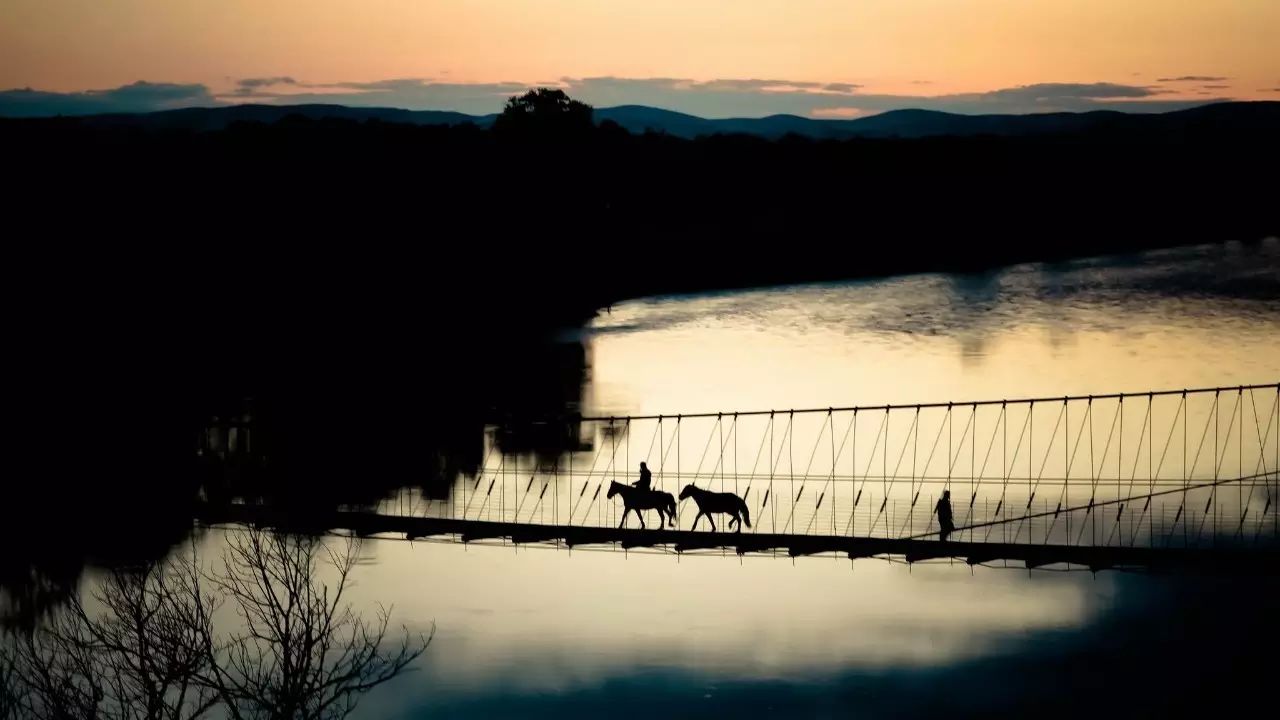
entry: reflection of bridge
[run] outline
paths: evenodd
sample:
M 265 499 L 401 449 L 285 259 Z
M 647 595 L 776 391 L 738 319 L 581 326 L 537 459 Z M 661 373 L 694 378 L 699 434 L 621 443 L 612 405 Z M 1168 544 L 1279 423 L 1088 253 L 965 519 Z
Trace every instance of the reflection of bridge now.
M 1023 561 L 1028 567 L 1065 563 L 1091 568 L 1214 565 L 1262 562 L 1272 567 L 1280 547 L 1280 384 L 1073 397 L 665 416 L 579 417 L 563 423 L 567 450 L 538 454 L 506 453 L 492 434 L 483 468 L 474 476 L 458 478 L 450 498 L 430 501 L 411 489 L 374 506 L 296 518 L 247 505 L 204 509 L 202 520 L 252 522 L 324 530 L 342 528 L 361 534 L 402 533 L 411 537 L 446 535 L 462 540 L 499 539 L 516 543 L 617 544 L 626 547 L 666 546 L 679 551 L 726 547 L 741 553 L 891 555 L 913 560 L 955 556 L 975 563 L 999 560 Z M 740 495 L 747 502 L 755 526 L 739 534 L 692 531 L 682 505 L 680 529 L 619 529 L 621 500 L 606 501 L 605 490 L 611 480 L 627 482 L 641 459 L 652 468 L 655 487 L 674 493 L 687 483 Z M 938 541 L 933 504 L 944 488 L 951 491 L 957 530 L 945 544 Z

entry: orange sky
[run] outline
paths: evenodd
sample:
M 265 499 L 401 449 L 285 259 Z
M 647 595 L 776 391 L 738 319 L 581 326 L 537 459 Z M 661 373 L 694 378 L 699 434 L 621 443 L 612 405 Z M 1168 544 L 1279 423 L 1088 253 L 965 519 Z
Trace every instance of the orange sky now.
M 547 82 L 563 77 L 678 78 L 762 78 L 859 84 L 865 92 L 908 96 L 979 92 L 1036 83 L 1114 83 L 1149 85 L 1161 77 L 1198 76 L 1226 78 L 1213 94 L 1242 99 L 1280 99 L 1279 1 L 1275 0 L 756 0 L 217 0 L 3 0 L 0 4 L 0 89 L 27 87 L 59 92 L 115 87 L 140 80 L 204 84 L 221 94 L 245 77 L 288 76 L 307 83 L 362 82 L 398 78 L 426 78 L 450 82 Z M 1184 83 L 1167 88 L 1175 97 L 1207 93 Z

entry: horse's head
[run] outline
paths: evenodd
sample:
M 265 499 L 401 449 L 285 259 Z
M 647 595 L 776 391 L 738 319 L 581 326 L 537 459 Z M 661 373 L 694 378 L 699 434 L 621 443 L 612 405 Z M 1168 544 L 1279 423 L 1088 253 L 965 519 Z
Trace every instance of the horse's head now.
M 615 481 L 611 481 L 610 487 L 607 493 L 606 497 L 610 499 L 616 495 L 620 491 L 621 487 L 619 483 Z
M 693 484 L 689 484 L 684 487 L 681 491 L 679 495 L 679 499 L 683 500 L 691 496 L 697 489 Z

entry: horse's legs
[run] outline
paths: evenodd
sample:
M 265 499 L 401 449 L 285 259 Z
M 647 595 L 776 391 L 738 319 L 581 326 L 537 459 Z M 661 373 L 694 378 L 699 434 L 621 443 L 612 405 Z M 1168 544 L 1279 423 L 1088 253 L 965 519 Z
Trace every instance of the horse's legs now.
M 734 532 L 740 532 L 741 528 L 741 521 L 739 516 L 736 510 L 731 516 L 729 524 L 732 527 L 736 522 L 737 526 L 737 530 Z
M 637 508 L 636 513 L 639 519 L 641 530 L 645 529 L 645 524 L 643 514 L 641 510 Z
M 623 513 L 619 527 L 620 530 L 625 527 L 627 516 L 631 510 L 631 508 L 624 507 L 624 513 Z
M 690 529 L 695 531 L 699 520 L 703 517 L 704 513 L 701 509 L 695 517 L 692 525 Z
M 716 527 L 714 523 L 713 517 L 711 513 L 707 513 L 707 518 L 711 526 L 711 532 L 716 532 Z

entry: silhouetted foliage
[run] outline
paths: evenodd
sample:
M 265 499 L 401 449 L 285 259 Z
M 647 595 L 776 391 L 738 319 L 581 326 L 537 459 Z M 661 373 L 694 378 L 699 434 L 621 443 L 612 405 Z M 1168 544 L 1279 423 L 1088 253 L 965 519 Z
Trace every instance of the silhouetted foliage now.
M 543 136 L 554 135 L 565 137 L 578 137 L 590 132 L 593 126 L 593 110 L 590 105 L 572 99 L 560 89 L 538 88 L 519 96 L 509 98 L 500 115 L 495 119 L 494 130 L 500 133 L 538 134 Z

